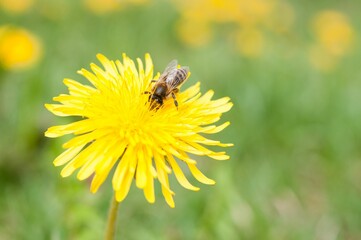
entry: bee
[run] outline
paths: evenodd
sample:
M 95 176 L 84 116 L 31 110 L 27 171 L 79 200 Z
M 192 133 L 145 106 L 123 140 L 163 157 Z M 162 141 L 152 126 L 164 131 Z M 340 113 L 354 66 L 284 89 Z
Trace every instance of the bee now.
M 167 99 L 171 96 L 174 101 L 174 105 L 178 108 L 178 103 L 176 99 L 176 95 L 175 94 L 179 92 L 179 86 L 186 81 L 188 76 L 189 70 L 189 66 L 181 66 L 179 69 L 177 60 L 172 60 L 167 66 L 164 71 L 160 76 L 158 80 L 151 80 L 155 83 L 152 88 L 151 92 L 147 91 L 146 94 L 150 94 L 148 99 L 151 103 L 151 109 L 157 108 L 158 110 L 163 104 L 165 99 Z

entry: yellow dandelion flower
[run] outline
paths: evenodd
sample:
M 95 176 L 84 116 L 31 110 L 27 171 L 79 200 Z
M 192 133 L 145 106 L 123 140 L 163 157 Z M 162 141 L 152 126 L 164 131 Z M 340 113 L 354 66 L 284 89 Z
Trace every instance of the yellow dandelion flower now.
M 273 15 L 275 1 L 265 0 L 263 0 L 243 1 L 245 0 L 239 2 L 239 8 L 240 10 L 238 18 L 238 22 L 242 25 L 246 27 L 250 27 L 255 26 L 260 24 L 261 25 L 269 21 L 275 16 L 271 16 Z
M 0 65 L 7 69 L 13 69 L 13 70 L 26 68 L 31 66 L 37 62 L 40 58 L 41 54 L 41 45 L 39 40 L 31 33 L 26 30 L 25 29 L 7 26 L 5 26 L 0 28 Z
M 142 5 L 147 4 L 149 0 L 121 0 L 123 1 L 117 0 L 83 0 L 83 2 L 86 8 L 96 14 L 100 15 L 105 14 L 119 10 L 124 7 L 128 5 Z
M 23 13 L 30 9 L 33 5 L 34 4 L 34 0 L 0 0 L 0 7 L 4 9 L 6 11 L 10 13 L 17 14 Z
M 326 50 L 331 54 L 338 56 L 344 55 L 349 52 L 353 45 L 355 35 L 355 31 L 348 19 L 346 15 L 342 14 L 341 12 L 328 10 L 329 11 L 323 11 L 317 14 L 313 20 L 312 24 L 318 43 Z
M 190 46 L 197 47 L 203 46 L 209 42 L 212 36 L 212 30 L 211 26 L 208 21 L 204 21 L 201 19 L 182 19 L 178 22 L 177 27 L 177 31 L 181 41 L 185 43 Z
M 158 179 L 161 185 L 163 195 L 169 206 L 174 207 L 173 197 L 174 193 L 169 186 L 168 175 L 173 171 L 177 180 L 183 187 L 195 191 L 200 190 L 188 181 L 182 170 L 181 164 L 186 165 L 197 180 L 207 185 L 216 183 L 202 174 L 198 167 L 194 156 L 206 156 L 218 160 L 226 160 L 230 158 L 223 152 L 215 152 L 205 146 L 214 146 L 227 147 L 233 144 L 225 144 L 206 138 L 205 135 L 219 132 L 229 125 L 229 121 L 219 125 L 213 124 L 218 121 L 223 113 L 229 111 L 232 106 L 228 97 L 212 101 L 213 91 L 209 91 L 201 97 L 199 82 L 182 92 L 177 93 L 176 97 L 179 104 L 178 108 L 174 106 L 173 98 L 167 99 L 159 109 L 152 109 L 148 100 L 149 96 L 146 92 L 151 90 L 152 80 L 158 78 L 159 74 L 153 76 L 153 64 L 149 54 L 145 54 L 145 67 L 140 59 L 137 59 L 138 66 L 124 54 L 123 61 L 110 61 L 103 54 L 96 55 L 105 69 L 91 63 L 92 72 L 84 69 L 79 71 L 92 85 L 85 85 L 70 79 L 65 79 L 64 84 L 69 88 L 69 94 L 62 94 L 54 98 L 60 104 L 45 104 L 46 108 L 55 115 L 62 116 L 79 116 L 81 120 L 65 125 L 50 127 L 44 134 L 48 137 L 54 138 L 73 133 L 74 137 L 63 145 L 66 150 L 53 161 L 55 166 L 66 165 L 61 172 L 62 177 L 67 177 L 79 169 L 77 176 L 80 181 L 93 175 L 90 190 L 95 193 L 105 180 L 113 168 L 116 168 L 112 180 L 112 184 L 117 202 L 123 201 L 127 195 L 133 180 L 138 188 L 143 189 L 145 197 L 149 203 L 155 202 L 154 187 L 154 179 Z
M 120 9 L 121 6 L 120 1 L 114 0 L 85 0 L 83 1 L 86 8 L 93 12 L 97 14 L 103 14 L 111 12 L 113 12 Z
M 254 58 L 258 57 L 262 54 L 264 50 L 265 41 L 262 31 L 259 30 L 255 28 L 244 28 L 239 31 L 236 36 L 237 46 L 241 54 L 247 57 Z

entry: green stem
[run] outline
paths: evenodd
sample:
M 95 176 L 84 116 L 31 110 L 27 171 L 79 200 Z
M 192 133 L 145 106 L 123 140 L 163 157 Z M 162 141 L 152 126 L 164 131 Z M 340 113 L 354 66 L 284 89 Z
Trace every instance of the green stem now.
M 107 225 L 106 230 L 105 240 L 114 240 L 114 238 L 116 227 L 117 212 L 119 204 L 116 200 L 114 195 L 112 198 L 111 205 L 109 210 L 108 221 Z

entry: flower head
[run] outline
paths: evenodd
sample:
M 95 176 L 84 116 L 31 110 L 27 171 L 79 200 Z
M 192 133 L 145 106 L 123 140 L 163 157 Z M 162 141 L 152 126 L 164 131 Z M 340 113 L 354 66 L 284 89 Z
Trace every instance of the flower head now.
M 118 11 L 119 10 L 128 6 L 133 5 L 142 5 L 147 4 L 149 0 L 99 0 L 83 0 L 84 5 L 87 9 L 96 14 L 100 15 Z
M 137 59 L 138 66 L 124 54 L 123 61 L 110 61 L 104 55 L 96 55 L 105 69 L 91 63 L 91 72 L 84 69 L 79 71 L 92 85 L 85 85 L 70 79 L 65 79 L 64 84 L 69 88 L 69 94 L 61 94 L 53 99 L 61 104 L 45 104 L 46 108 L 54 114 L 60 116 L 79 116 L 81 120 L 65 125 L 51 127 L 46 131 L 45 135 L 52 138 L 70 134 L 75 136 L 63 145 L 66 150 L 53 161 L 55 166 L 66 165 L 60 173 L 64 177 L 71 175 L 76 169 L 80 168 L 77 177 L 82 180 L 94 175 L 91 184 L 91 191 L 95 193 L 105 180 L 113 167 L 115 168 L 112 183 L 117 201 L 125 200 L 134 178 L 137 187 L 143 189 L 145 197 L 151 204 L 155 201 L 154 190 L 154 178 L 159 180 L 165 200 L 170 206 L 174 207 L 173 197 L 174 193 L 170 188 L 167 176 L 173 171 L 180 184 L 187 189 L 196 191 L 200 189 L 192 185 L 185 177 L 179 164 L 185 164 L 196 179 L 205 184 L 214 184 L 215 182 L 203 175 L 197 167 L 197 162 L 192 155 L 205 155 L 217 160 L 225 160 L 229 158 L 224 152 L 214 152 L 204 146 L 229 146 L 233 144 L 223 144 L 218 141 L 208 139 L 202 135 L 216 133 L 228 126 L 229 121 L 217 126 L 212 124 L 219 120 L 222 113 L 229 111 L 232 105 L 227 97 L 212 101 L 213 92 L 209 91 L 202 96 L 199 92 L 199 83 L 177 94 L 178 108 L 174 106 L 173 98 L 166 99 L 160 108 L 152 109 L 147 92 L 152 90 L 152 80 L 159 78 L 159 73 L 154 77 L 152 60 L 148 54 L 145 55 L 145 67 L 140 59 Z
M 326 72 L 333 70 L 342 59 L 342 57 L 350 53 L 354 46 L 355 36 L 355 29 L 345 14 L 338 11 L 330 10 L 325 10 L 317 13 L 312 22 L 312 26 L 316 40 L 309 49 L 309 58 L 312 65 L 317 69 Z
M 16 70 L 31 67 L 40 59 L 41 55 L 41 46 L 40 42 L 36 36 L 24 29 L 5 25 L 7 26 L 0 27 L 0 63 L 5 69 L 9 69 Z
M 352 25 L 348 19 L 346 15 L 338 11 L 326 10 L 318 13 L 313 20 L 313 27 L 317 42 L 328 52 L 333 55 L 338 56 L 344 55 L 349 52 L 352 48 L 354 40 L 355 35 L 355 31 Z
M 0 0 L 0 9 L 1 7 L 3 11 L 4 10 L 10 13 L 17 14 L 23 13 L 30 9 L 34 4 L 34 0 Z

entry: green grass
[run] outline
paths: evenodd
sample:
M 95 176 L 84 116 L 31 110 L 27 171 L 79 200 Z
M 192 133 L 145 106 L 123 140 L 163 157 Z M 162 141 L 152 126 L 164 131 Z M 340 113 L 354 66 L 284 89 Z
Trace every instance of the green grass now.
M 63 3 L 52 1 L 47 4 L 60 4 L 65 10 L 44 13 L 44 5 L 25 14 L 16 16 L 1 12 L 0 21 L 23 27 L 36 34 L 43 41 L 44 57 L 34 68 L 22 72 L 0 71 L 0 239 L 102 239 L 111 195 L 111 185 L 109 178 L 96 195 L 89 193 L 89 183 L 76 181 L 75 176 L 63 179 L 59 176 L 60 168 L 53 167 L 52 161 L 61 151 L 61 145 L 66 139 L 46 139 L 42 133 L 50 126 L 71 121 L 54 117 L 42 105 L 51 102 L 52 97 L 66 91 L 61 79 L 68 77 L 82 81 L 76 71 L 96 61 L 95 55 L 100 52 L 112 59 L 120 58 L 123 51 L 133 58 L 143 57 L 145 52 L 150 52 L 158 72 L 172 59 L 177 57 L 182 64 L 191 66 L 192 74 L 187 86 L 201 80 L 202 93 L 214 88 L 216 97 L 231 96 L 234 108 L 223 116 L 222 121 L 231 121 L 231 126 L 216 137 L 224 142 L 231 142 L 236 145 L 228 150 L 231 161 L 220 162 L 199 158 L 201 169 L 218 183 L 214 186 L 201 186 L 201 192 L 191 192 L 181 187 L 172 175 L 171 186 L 175 192 L 176 209 L 170 209 L 163 199 L 158 185 L 156 189 L 156 203 L 151 205 L 146 202 L 141 191 L 133 186 L 126 200 L 119 206 L 118 239 L 361 239 L 361 107 L 360 51 L 358 38 L 353 52 L 345 57 L 331 73 L 322 73 L 312 68 L 306 56 L 307 50 L 313 41 L 308 18 L 321 9 L 339 9 L 349 16 L 358 34 L 361 27 L 358 11 L 361 5 L 351 1 L 342 6 L 324 1 L 315 6 L 292 3 L 295 9 L 296 21 L 288 36 L 267 36 L 268 49 L 260 58 L 247 59 L 237 52 L 226 34 L 216 36 L 208 45 L 197 48 L 185 47 L 178 39 L 174 27 L 180 13 L 168 2 L 154 2 L 147 6 L 131 7 L 99 17 L 84 10 L 79 3 Z

